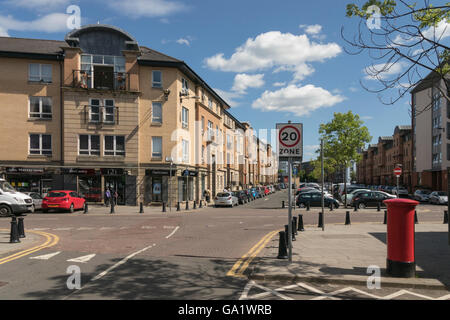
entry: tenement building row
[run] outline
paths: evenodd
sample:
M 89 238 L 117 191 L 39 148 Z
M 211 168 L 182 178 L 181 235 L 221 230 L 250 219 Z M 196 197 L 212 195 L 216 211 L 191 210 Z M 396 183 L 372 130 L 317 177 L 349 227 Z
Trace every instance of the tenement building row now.
M 378 144 L 371 144 L 362 153 L 362 159 L 358 164 L 358 182 L 370 185 L 396 185 L 396 179 L 393 173 L 393 166 L 402 165 L 403 173 L 400 177 L 400 184 L 408 188 L 411 193 L 420 188 L 426 188 L 437 191 L 448 191 L 448 177 L 447 170 L 450 166 L 450 103 L 445 96 L 448 95 L 447 86 L 442 78 L 436 72 L 431 72 L 411 90 L 411 125 L 405 126 L 397 126 L 393 136 L 379 138 Z
M 270 145 L 260 140 L 249 122 L 241 122 L 231 115 L 229 105 L 198 75 L 184 62 L 138 44 L 130 34 L 116 27 L 98 24 L 85 26 L 67 33 L 64 41 L 0 37 L 0 98 L 1 114 L 0 157 L 1 175 L 18 190 L 45 193 L 52 189 L 74 190 L 86 197 L 89 202 L 103 202 L 106 188 L 117 191 L 119 204 L 135 205 L 142 201 L 145 205 L 165 202 L 172 203 L 204 199 L 204 191 L 209 190 L 211 196 L 226 189 L 234 190 L 276 182 L 278 171 L 277 159 Z

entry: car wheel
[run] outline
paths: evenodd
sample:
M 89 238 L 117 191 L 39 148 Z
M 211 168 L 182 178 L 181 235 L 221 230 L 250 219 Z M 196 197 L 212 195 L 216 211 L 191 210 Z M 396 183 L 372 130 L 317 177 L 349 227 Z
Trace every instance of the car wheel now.
M 43 214 L 44 213 L 48 213 L 48 210 L 46 209 L 42 209 Z
M 71 204 L 69 209 L 70 213 L 73 213 L 74 211 L 74 207 L 73 203 Z
M 0 205 L 0 216 L 7 217 L 12 215 L 12 211 L 10 207 L 6 205 Z
M 334 205 L 335 209 L 338 209 L 339 208 L 339 204 L 335 203 Z
M 359 203 L 358 206 L 359 209 L 365 209 L 366 207 L 367 206 L 363 203 Z

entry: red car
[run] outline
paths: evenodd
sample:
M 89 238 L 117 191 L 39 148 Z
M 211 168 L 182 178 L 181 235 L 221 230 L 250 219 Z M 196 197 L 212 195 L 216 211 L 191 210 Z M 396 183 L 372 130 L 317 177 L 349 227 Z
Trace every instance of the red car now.
M 85 199 L 83 198 L 74 191 L 58 190 L 50 191 L 47 195 L 42 202 L 42 211 L 45 213 L 52 209 L 60 209 L 67 210 L 72 213 L 78 209 L 84 209 L 85 205 Z

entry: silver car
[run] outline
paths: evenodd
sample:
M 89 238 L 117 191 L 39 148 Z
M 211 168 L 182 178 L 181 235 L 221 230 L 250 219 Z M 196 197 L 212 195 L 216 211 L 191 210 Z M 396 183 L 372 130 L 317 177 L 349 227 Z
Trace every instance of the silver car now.
M 431 193 L 429 197 L 429 203 L 432 204 L 448 204 L 448 197 L 446 192 L 440 191 L 435 191 Z
M 420 190 L 416 190 L 414 194 L 414 200 L 416 200 L 420 202 L 428 202 L 430 197 L 431 191 L 427 190 L 419 189 Z
M 32 198 L 33 203 L 33 207 L 32 212 L 33 212 L 36 210 L 41 210 L 42 208 L 42 202 L 43 198 L 39 193 L 33 192 L 23 192 Z
M 219 206 L 227 206 L 231 207 L 239 205 L 238 204 L 238 198 L 235 196 L 230 192 L 220 192 L 222 193 L 218 193 L 215 198 L 215 203 L 214 203 L 216 207 Z

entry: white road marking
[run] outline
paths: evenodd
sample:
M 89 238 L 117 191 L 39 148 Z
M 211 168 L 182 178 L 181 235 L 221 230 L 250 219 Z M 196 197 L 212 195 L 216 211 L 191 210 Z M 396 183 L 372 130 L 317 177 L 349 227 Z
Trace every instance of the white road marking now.
M 97 255 L 95 254 L 89 254 L 91 255 L 82 256 L 80 257 L 67 260 L 68 262 L 72 262 L 85 263 L 89 261 L 94 257 Z
M 155 246 L 155 244 L 153 244 L 129 255 L 117 263 L 110 267 L 106 270 L 102 272 L 93 278 L 92 277 L 91 281 L 95 281 L 101 278 L 116 268 L 125 263 L 130 259 L 135 256 Z
M 67 228 L 56 228 L 52 230 L 59 231 L 65 231 L 70 230 L 73 228 L 71 227 Z
M 154 229 L 157 227 L 153 226 L 143 226 L 140 228 L 145 229 Z
M 50 253 L 50 254 L 43 255 L 32 257 L 29 258 L 32 259 L 47 260 L 61 253 L 61 251 L 57 251 L 59 252 Z
M 81 227 L 76 230 L 92 230 L 95 228 L 91 227 Z
M 111 230 L 116 228 L 113 227 L 104 227 L 100 228 L 100 230 Z
M 167 229 L 172 229 L 176 227 L 174 226 L 165 226 L 162 228 Z
M 48 230 L 51 228 L 34 228 L 30 230 L 42 231 L 44 230 Z
M 171 232 L 173 233 L 170 233 L 167 237 L 166 235 L 166 239 L 170 238 L 179 228 L 179 226 L 178 226 Z

